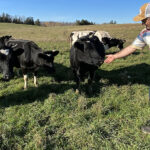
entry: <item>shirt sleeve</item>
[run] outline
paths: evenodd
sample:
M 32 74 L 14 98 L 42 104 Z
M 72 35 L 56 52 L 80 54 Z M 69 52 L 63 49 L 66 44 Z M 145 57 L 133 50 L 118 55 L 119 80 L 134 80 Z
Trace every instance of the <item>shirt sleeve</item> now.
M 145 41 L 144 41 L 142 36 L 139 34 L 136 38 L 131 45 L 133 47 L 137 49 L 143 49 L 146 45 Z

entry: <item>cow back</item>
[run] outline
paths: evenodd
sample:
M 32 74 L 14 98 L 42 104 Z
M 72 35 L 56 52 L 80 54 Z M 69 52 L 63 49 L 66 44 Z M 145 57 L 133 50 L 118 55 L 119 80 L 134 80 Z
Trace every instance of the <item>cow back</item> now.
M 43 51 L 42 50 L 42 49 L 37 46 L 34 42 L 28 40 L 16 39 L 13 39 L 9 40 L 7 44 L 8 46 L 13 48 L 13 51 L 15 51 L 19 49 L 23 49 L 24 52 L 19 56 L 18 55 L 19 62 L 23 65 L 32 65 L 34 61 L 35 62 L 37 59 L 37 54 Z
M 110 34 L 108 32 L 104 31 L 96 31 L 94 35 L 97 36 L 100 41 L 102 41 L 102 38 L 105 37 L 111 38 Z

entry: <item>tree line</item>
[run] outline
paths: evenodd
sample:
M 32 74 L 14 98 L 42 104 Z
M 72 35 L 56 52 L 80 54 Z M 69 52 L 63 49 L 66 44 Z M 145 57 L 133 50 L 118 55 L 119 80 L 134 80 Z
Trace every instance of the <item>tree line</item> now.
M 83 18 L 80 22 L 80 20 L 76 20 L 76 23 L 74 24 L 79 25 L 94 25 L 95 23 L 89 21 L 84 19 Z
M 22 17 L 18 17 L 16 16 L 14 17 L 6 13 L 2 13 L 2 15 L 0 15 L 0 22 L 7 23 L 23 24 L 34 25 L 42 26 L 46 26 L 61 25 L 94 25 L 95 23 L 84 19 L 80 20 L 75 20 L 77 21 L 73 23 L 59 22 L 40 22 L 40 20 L 39 19 L 35 20 L 34 21 L 33 17 L 26 17 L 28 18 Z M 109 23 L 102 23 L 105 24 L 117 24 L 116 21 L 111 20 Z
M 0 22 L 11 23 L 21 24 L 36 25 L 40 25 L 45 26 L 45 24 L 47 25 L 49 23 L 51 24 L 52 22 L 42 22 L 42 24 L 38 18 L 35 22 L 33 18 L 34 17 L 26 17 L 28 18 L 22 17 L 18 17 L 16 16 L 14 17 L 6 13 L 2 13 L 2 15 L 0 15 Z M 74 23 L 71 24 L 73 25 L 92 25 L 96 23 L 90 22 L 87 20 L 82 19 L 80 22 L 80 20 L 76 20 L 76 22 Z M 63 23 L 55 23 L 56 24 L 63 24 Z M 54 21 L 53 23 L 54 25 Z M 66 24 L 65 22 L 64 25 L 65 24 Z
M 16 16 L 14 17 L 6 13 L 2 13 L 2 15 L 0 15 L 0 22 L 11 23 L 21 24 L 36 25 L 41 25 L 41 23 L 39 19 L 38 19 L 34 21 L 33 17 L 29 17 L 25 18 L 26 17 L 18 17 Z

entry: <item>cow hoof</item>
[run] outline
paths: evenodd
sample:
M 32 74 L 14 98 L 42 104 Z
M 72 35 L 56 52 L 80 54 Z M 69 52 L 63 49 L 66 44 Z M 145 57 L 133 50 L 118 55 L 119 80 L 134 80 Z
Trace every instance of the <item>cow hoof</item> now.
M 38 84 L 36 84 L 35 87 L 38 87 Z
M 8 82 L 10 80 L 8 79 L 2 78 L 1 80 L 5 82 Z
M 25 90 L 27 90 L 27 87 L 22 88 Z
M 78 94 L 80 93 L 78 89 L 76 89 L 75 93 Z

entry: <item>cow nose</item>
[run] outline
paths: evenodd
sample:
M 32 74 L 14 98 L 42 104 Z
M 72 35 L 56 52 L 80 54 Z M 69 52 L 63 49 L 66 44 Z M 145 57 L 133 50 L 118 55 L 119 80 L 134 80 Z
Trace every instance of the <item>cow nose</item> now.
M 9 75 L 4 75 L 3 77 L 3 81 L 9 81 L 10 78 Z

